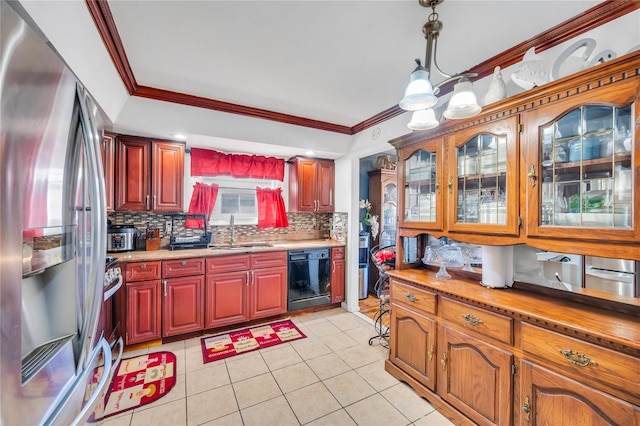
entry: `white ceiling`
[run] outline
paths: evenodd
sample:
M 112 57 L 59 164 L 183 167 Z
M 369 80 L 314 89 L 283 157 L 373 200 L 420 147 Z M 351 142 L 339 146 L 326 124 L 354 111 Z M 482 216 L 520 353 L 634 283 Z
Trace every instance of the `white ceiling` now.
M 431 10 L 420 6 L 417 0 L 358 1 L 354 0 L 276 1 L 156 1 L 108 0 L 109 5 L 130 64 L 138 84 L 351 127 L 397 104 L 403 93 L 416 58 L 424 59 L 426 43 L 422 34 L 422 27 Z M 114 123 L 114 130 L 164 137 L 172 125 L 189 134 L 191 146 L 205 146 L 239 152 L 254 152 L 286 155 L 314 146 L 334 157 L 345 154 L 351 136 L 278 123 L 257 119 L 245 121 L 226 113 L 198 112 L 196 108 L 132 97 L 125 102 Z M 444 27 L 438 45 L 438 63 L 444 71 L 455 73 L 472 67 L 596 5 L 595 0 L 447 0 L 436 8 Z M 277 138 L 290 131 L 300 142 L 277 145 Z M 238 126 L 254 127 L 267 136 L 259 138 L 250 132 L 237 132 Z M 184 113 L 200 118 L 185 121 Z M 442 81 L 442 76 L 433 75 L 432 82 Z M 318 141 L 327 139 L 327 146 L 319 146 Z M 58 17 L 58 26 L 68 25 Z

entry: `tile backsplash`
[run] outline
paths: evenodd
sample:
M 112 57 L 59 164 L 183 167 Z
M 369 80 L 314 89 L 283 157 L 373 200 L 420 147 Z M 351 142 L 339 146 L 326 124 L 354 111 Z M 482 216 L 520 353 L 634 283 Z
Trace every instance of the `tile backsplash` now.
M 334 237 L 343 238 L 346 234 L 347 213 L 318 213 L 288 212 L 289 228 L 274 228 L 258 229 L 256 225 L 236 225 L 236 242 L 244 242 L 321 239 Z M 119 212 L 109 212 L 107 216 L 113 225 L 133 224 L 138 230 L 140 234 L 144 235 L 147 228 L 160 228 L 162 242 L 162 248 L 168 247 L 170 235 L 165 230 L 166 221 L 172 221 L 171 213 L 153 212 Z M 230 228 L 227 224 L 222 226 L 209 226 L 209 230 L 212 234 L 212 244 L 223 244 L 229 242 Z M 196 229 L 185 229 L 181 221 L 177 221 L 177 225 L 173 231 L 173 236 L 188 236 L 201 235 L 203 231 Z M 339 233 L 335 231 L 335 224 L 339 224 Z

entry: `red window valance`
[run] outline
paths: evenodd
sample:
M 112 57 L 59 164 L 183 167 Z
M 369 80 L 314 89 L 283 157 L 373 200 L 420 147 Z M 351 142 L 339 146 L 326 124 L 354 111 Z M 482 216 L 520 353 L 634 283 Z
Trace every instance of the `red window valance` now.
M 254 155 L 236 154 L 226 154 L 217 151 L 197 148 L 191 148 L 191 176 L 207 176 L 228 175 L 239 178 L 251 178 L 284 180 L 284 159 L 273 157 L 267 157 Z

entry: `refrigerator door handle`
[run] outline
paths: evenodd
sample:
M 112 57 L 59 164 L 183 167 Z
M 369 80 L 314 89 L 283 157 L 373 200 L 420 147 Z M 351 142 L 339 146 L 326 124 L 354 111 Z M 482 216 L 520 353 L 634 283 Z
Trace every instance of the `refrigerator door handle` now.
M 93 292 L 91 299 L 91 304 L 85 322 L 84 333 L 81 337 L 81 350 L 80 367 L 85 368 L 91 364 L 82 361 L 82 356 L 89 353 L 92 348 L 91 343 L 99 337 L 97 328 L 104 298 L 104 289 L 103 284 L 106 249 L 106 209 L 103 201 L 106 197 L 102 166 L 98 149 L 99 143 L 97 130 L 90 117 L 90 100 L 85 90 L 78 82 L 76 92 L 80 111 L 80 119 L 89 166 L 90 192 L 92 202 L 91 217 L 91 240 L 92 244 L 90 280 L 92 284 Z

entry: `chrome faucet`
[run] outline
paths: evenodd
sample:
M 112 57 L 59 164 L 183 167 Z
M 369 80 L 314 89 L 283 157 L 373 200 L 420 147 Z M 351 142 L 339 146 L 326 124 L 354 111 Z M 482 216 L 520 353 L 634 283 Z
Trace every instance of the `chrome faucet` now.
M 232 213 L 230 216 L 230 237 L 229 244 L 231 247 L 235 243 L 236 237 L 236 232 L 234 222 L 234 216 Z

